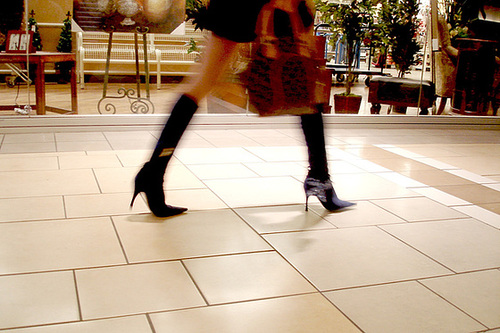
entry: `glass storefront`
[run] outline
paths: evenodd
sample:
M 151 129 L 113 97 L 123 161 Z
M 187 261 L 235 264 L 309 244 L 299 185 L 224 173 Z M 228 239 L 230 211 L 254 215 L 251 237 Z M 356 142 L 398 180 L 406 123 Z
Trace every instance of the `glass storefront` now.
M 2 116 L 48 114 L 46 115 L 159 114 L 168 113 L 184 82 L 196 72 L 208 33 L 196 30 L 192 22 L 185 22 L 185 0 L 54 0 L 49 2 L 32 0 L 13 0 L 1 15 L 0 31 L 3 48 L 0 58 L 0 89 Z M 498 27 L 498 8 L 487 0 L 465 35 L 460 35 L 447 17 L 451 5 L 458 6 L 458 1 L 439 0 L 435 5 L 443 14 L 434 15 L 431 9 L 433 2 L 420 7 L 415 38 L 419 47 L 414 57 L 414 62 L 401 80 L 400 69 L 388 50 L 372 37 L 357 41 L 353 66 L 352 93 L 362 96 L 360 108 L 351 114 L 378 117 L 386 115 L 413 117 L 427 115 L 435 117 L 499 117 L 499 45 Z M 344 91 L 347 78 L 345 42 L 318 18 L 316 33 L 327 38 L 325 54 L 327 68 L 331 73 L 331 114 L 346 113 L 335 111 L 333 96 Z M 199 114 L 248 114 L 245 88 L 229 79 L 216 84 L 212 95 L 202 102 Z M 455 54 L 447 64 L 443 60 L 443 54 Z M 71 49 L 65 51 L 64 46 L 70 37 Z M 27 37 L 33 42 L 25 46 Z M 233 65 L 235 73 L 241 69 Z M 30 45 L 38 50 L 29 50 Z

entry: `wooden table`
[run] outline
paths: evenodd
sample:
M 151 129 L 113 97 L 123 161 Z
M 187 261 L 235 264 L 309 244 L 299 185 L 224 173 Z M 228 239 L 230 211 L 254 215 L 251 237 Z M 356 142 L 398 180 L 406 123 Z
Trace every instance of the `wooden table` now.
M 76 72 L 76 55 L 71 53 L 47 52 L 38 51 L 38 52 L 29 54 L 29 63 L 35 65 L 36 76 L 34 81 L 35 85 L 36 99 L 36 113 L 39 115 L 45 115 L 46 111 L 50 111 L 60 113 L 78 113 L 77 91 Z M 70 78 L 71 88 L 71 110 L 52 107 L 46 105 L 45 82 L 45 63 L 55 63 L 57 62 L 66 62 L 70 64 L 71 80 Z M 26 53 L 12 53 L 0 52 L 0 63 L 26 63 L 27 57 Z M 4 110 L 13 108 L 14 106 L 1 105 L 0 109 Z

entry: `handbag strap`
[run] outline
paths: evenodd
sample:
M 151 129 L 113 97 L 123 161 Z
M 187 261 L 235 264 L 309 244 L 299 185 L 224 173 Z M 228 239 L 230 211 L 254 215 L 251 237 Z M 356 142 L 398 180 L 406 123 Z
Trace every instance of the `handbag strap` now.
M 306 57 L 313 58 L 316 52 L 316 48 L 314 38 L 314 26 L 312 22 L 306 27 L 299 12 L 299 7 L 304 6 L 313 19 L 314 8 L 314 4 L 312 0 L 272 0 L 262 8 L 259 16 L 256 31 L 260 52 L 267 57 L 273 59 L 278 58 L 281 51 L 279 47 L 279 40 L 274 30 L 274 25 L 275 11 L 280 10 L 288 14 L 293 34 L 290 42 L 293 42 L 296 53 Z

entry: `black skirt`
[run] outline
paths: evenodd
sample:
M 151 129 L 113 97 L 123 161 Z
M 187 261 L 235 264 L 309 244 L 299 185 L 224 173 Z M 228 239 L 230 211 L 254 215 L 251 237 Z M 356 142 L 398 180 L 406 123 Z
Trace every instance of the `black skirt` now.
M 211 0 L 208 9 L 206 20 L 206 28 L 211 31 L 216 35 L 232 41 L 242 43 L 255 41 L 256 35 L 255 31 L 259 14 L 263 6 L 271 0 Z

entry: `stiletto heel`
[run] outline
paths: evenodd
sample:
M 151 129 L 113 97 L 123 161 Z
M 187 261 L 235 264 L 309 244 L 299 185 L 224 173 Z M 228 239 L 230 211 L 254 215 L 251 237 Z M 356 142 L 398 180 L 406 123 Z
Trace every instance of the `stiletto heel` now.
M 163 188 L 163 174 L 158 174 L 155 170 L 154 166 L 151 162 L 147 162 L 139 172 L 136 177 L 135 182 L 134 192 L 130 206 L 132 209 L 135 199 L 140 192 L 145 193 L 148 205 L 153 214 L 158 217 L 167 217 L 177 215 L 187 211 L 187 208 L 173 206 L 165 204 L 165 196 Z
M 336 194 L 332 184 L 330 180 L 322 181 L 308 176 L 304 182 L 304 187 L 306 198 L 306 206 L 305 210 L 308 211 L 308 200 L 309 196 L 316 196 L 325 209 L 330 211 L 334 211 L 349 207 L 355 205 L 355 203 L 350 202 L 339 199 Z

